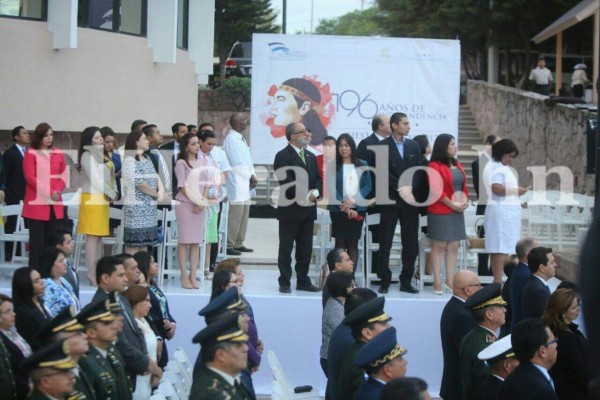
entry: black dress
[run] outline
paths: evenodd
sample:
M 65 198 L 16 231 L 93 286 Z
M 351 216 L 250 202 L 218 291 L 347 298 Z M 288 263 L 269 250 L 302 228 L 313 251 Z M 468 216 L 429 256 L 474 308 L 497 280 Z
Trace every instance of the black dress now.
M 554 382 L 556 391 L 560 399 L 573 400 L 583 400 L 587 399 L 587 389 L 589 382 L 589 377 L 588 356 L 589 348 L 588 341 L 578 329 L 578 324 L 571 323 L 568 330 L 561 330 L 554 333 L 558 339 L 557 356 L 556 364 L 548 371 Z

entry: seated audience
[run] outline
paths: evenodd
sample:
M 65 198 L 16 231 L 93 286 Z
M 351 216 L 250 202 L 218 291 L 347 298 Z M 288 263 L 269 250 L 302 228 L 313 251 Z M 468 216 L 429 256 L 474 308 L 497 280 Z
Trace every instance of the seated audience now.
M 322 341 L 320 351 L 320 360 L 321 366 L 326 377 L 328 376 L 327 371 L 327 353 L 331 335 L 335 328 L 340 325 L 344 317 L 344 306 L 346 297 L 355 287 L 352 275 L 352 271 L 348 272 L 339 272 L 331 275 L 327 280 L 326 286 L 330 295 L 322 315 Z
M 542 317 L 549 297 L 551 292 L 548 286 L 547 281 L 554 276 L 557 265 L 551 248 L 542 247 L 538 247 L 531 250 L 528 256 L 528 266 L 532 274 L 528 279 L 523 289 L 522 302 L 523 318 L 538 318 Z
M 45 307 L 43 299 L 45 292 L 45 282 L 37 271 L 32 268 L 26 267 L 20 267 L 13 273 L 12 282 L 12 291 L 16 317 L 15 320 L 17 331 L 29 344 L 33 350 L 37 350 L 40 346 L 36 339 L 36 337 L 39 332 L 51 318 L 50 314 Z
M 579 295 L 572 289 L 557 289 L 549 298 L 543 318 L 546 323 L 558 340 L 556 362 L 549 371 L 554 383 L 557 394 L 560 399 L 579 400 L 584 400 L 588 398 L 588 387 L 590 379 L 590 375 L 588 363 L 589 345 L 587 340 L 574 322 L 578 318 L 580 310 Z
M 45 290 L 44 301 L 51 317 L 55 317 L 62 310 L 67 307 L 74 307 L 77 312 L 80 310 L 80 304 L 71 286 L 64 277 L 67 273 L 67 267 L 65 261 L 65 254 L 56 248 L 50 247 L 44 250 L 40 257 L 41 278 L 45 278 Z
M 79 298 L 79 278 L 77 274 L 77 268 L 69 261 L 69 257 L 74 253 L 75 245 L 70 232 L 65 229 L 57 229 L 50 234 L 49 241 L 49 246 L 54 247 L 63 252 L 65 256 L 65 263 L 67 267 L 67 272 L 64 277 L 71 286 L 76 297 Z

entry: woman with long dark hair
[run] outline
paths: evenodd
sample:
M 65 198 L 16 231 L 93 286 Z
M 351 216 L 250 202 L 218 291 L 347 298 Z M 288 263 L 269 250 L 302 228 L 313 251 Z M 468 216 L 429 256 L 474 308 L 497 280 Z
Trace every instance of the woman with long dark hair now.
M 150 296 L 150 300 L 152 307 L 149 314 L 159 332 L 160 336 L 164 339 L 163 343 L 161 356 L 157 364 L 162 368 L 166 367 L 168 360 L 168 353 L 166 341 L 173 338 L 176 330 L 176 323 L 170 312 L 169 307 L 168 300 L 166 296 L 158 286 L 155 279 L 159 272 L 158 265 L 150 252 L 144 251 L 140 251 L 133 256 L 138 265 L 138 269 L 142 272 L 146 282 Z
M 15 321 L 16 328 L 20 335 L 27 341 L 34 351 L 40 347 L 40 345 L 36 338 L 38 334 L 51 319 L 50 314 L 44 305 L 43 298 L 45 291 L 45 282 L 38 271 L 29 267 L 21 267 L 14 271 L 12 279 L 12 293 L 16 316 Z
M 361 237 L 363 222 L 366 212 L 367 204 L 366 199 L 372 190 L 371 175 L 364 170 L 368 167 L 366 161 L 358 159 L 355 142 L 351 135 L 343 132 L 336 141 L 336 157 L 335 164 L 327 167 L 328 174 L 336 174 L 327 179 L 332 187 L 328 188 L 329 193 L 335 193 L 335 198 L 330 197 L 330 203 L 327 207 L 330 212 L 332 224 L 332 235 L 335 239 L 335 248 L 345 249 L 353 262 L 356 270 L 358 259 L 358 241 Z
M 157 202 L 164 197 L 164 189 L 150 159 L 144 152 L 150 148 L 146 136 L 140 131 L 133 131 L 127 137 L 125 144 L 126 157 L 123 163 L 124 203 L 123 209 L 124 213 L 124 236 L 125 252 L 132 255 L 157 243 L 158 226 L 157 219 Z
M 213 277 L 212 286 L 211 297 L 210 299 L 211 301 L 228 289 L 232 287 L 238 287 L 238 293 L 239 291 L 238 278 L 235 273 L 227 269 L 222 269 L 218 271 L 216 269 Z
M 73 307 L 77 313 L 80 309 L 80 304 L 74 292 L 72 287 L 64 277 L 67 272 L 67 268 L 64 252 L 54 247 L 48 247 L 43 252 L 41 258 L 41 275 L 45 282 L 44 304 L 49 313 L 52 318 L 56 317 L 65 307 Z
M 440 134 L 435 140 L 428 171 L 428 177 L 430 189 L 430 196 L 433 202 L 427 207 L 428 217 L 428 235 L 433 242 L 432 247 L 431 260 L 434 276 L 433 293 L 437 295 L 444 294 L 440 276 L 442 261 L 445 260 L 446 267 L 445 286 L 451 291 L 454 272 L 458 258 L 458 249 L 460 240 L 466 239 L 465 221 L 463 212 L 467 207 L 468 195 L 466 183 L 466 177 L 463 167 L 456 159 L 457 147 L 454 137 L 448 134 Z
M 109 158 L 104 155 L 104 140 L 98 127 L 93 126 L 85 128 L 81 136 L 80 144 L 78 152 L 78 160 L 77 169 L 84 174 L 77 228 L 78 233 L 86 235 L 85 247 L 86 257 L 86 263 L 88 270 L 87 276 L 92 285 L 96 286 L 95 269 L 96 263 L 100 256 L 100 248 L 102 237 L 110 235 L 109 224 L 109 202 L 117 198 L 116 183 L 114 177 L 114 166 Z
M 54 137 L 53 129 L 46 123 L 41 123 L 36 128 L 32 135 L 30 146 L 26 149 L 23 161 L 23 171 L 26 182 L 24 202 L 22 216 L 28 221 L 29 237 L 29 260 L 28 265 L 33 268 L 39 268 L 39 259 L 41 251 L 48 246 L 48 236 L 51 230 L 56 229 L 59 220 L 63 220 L 65 216 L 64 206 L 62 202 L 62 194 L 68 180 L 68 174 L 66 162 L 62 151 L 53 145 Z
M 579 317 L 580 309 L 580 297 L 573 289 L 557 289 L 548 300 L 543 317 L 546 323 L 558 340 L 556 364 L 548 371 L 554 382 L 559 399 L 583 400 L 588 398 L 588 387 L 590 378 L 588 361 L 589 347 L 588 341 L 583 335 L 574 321 Z

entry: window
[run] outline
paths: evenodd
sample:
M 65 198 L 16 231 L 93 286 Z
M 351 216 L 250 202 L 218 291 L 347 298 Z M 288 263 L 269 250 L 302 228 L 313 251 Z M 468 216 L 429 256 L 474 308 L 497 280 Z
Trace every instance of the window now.
M 79 0 L 78 19 L 78 26 L 106 30 L 137 35 L 146 35 L 147 5 L 147 0 Z
M 177 48 L 188 49 L 188 35 L 189 13 L 189 0 L 178 0 L 177 19 Z
M 0 0 L 0 16 L 6 16 L 20 18 L 43 20 L 47 19 L 47 0 Z

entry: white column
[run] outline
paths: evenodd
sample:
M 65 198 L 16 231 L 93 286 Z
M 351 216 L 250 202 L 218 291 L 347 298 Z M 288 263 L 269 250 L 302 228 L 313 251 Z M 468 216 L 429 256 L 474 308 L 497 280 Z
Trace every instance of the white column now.
M 201 1 L 189 1 L 188 46 L 188 53 L 190 58 L 195 64 L 195 70 L 199 84 L 208 84 L 208 76 L 213 74 L 214 40 L 214 36 L 215 24 L 214 20 L 215 8 L 215 0 L 205 0 Z
M 148 2 L 147 34 L 149 46 L 153 48 L 153 61 L 159 63 L 176 63 L 177 27 L 177 18 L 178 0 L 153 0 Z
M 53 0 L 48 2 L 48 30 L 53 33 L 53 49 L 77 48 L 77 24 L 78 0 Z

